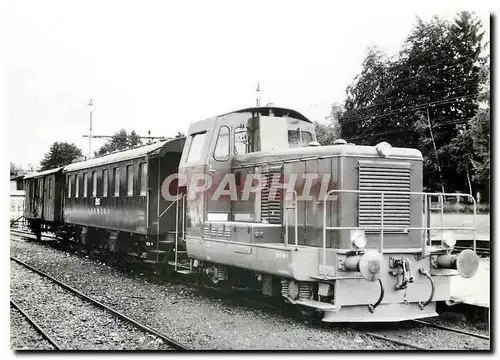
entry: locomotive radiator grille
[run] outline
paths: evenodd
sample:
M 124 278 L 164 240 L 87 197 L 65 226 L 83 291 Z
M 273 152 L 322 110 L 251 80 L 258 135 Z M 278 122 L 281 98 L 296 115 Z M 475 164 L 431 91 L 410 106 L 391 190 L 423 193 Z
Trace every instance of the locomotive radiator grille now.
M 384 232 L 399 233 L 403 233 L 405 228 L 410 226 L 410 182 L 411 165 L 408 163 L 381 163 L 367 162 L 359 161 L 359 190 L 364 191 L 389 192 L 401 192 L 401 194 L 384 194 Z M 359 193 L 359 226 L 367 226 L 375 227 L 380 226 L 382 209 L 381 204 L 381 193 L 365 194 Z M 376 230 L 366 230 L 369 232 L 381 232 Z
M 272 224 L 281 224 L 282 220 L 281 201 L 281 191 L 275 191 L 274 199 L 270 199 L 270 189 L 273 177 L 276 174 L 281 174 L 278 172 L 261 172 L 261 182 L 262 186 L 261 191 L 261 222 Z

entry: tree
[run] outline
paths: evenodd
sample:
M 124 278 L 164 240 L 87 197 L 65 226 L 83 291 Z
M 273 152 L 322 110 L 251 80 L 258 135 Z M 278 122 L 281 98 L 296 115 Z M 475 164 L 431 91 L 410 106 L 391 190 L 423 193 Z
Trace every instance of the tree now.
M 362 66 L 362 71 L 354 80 L 353 84 L 349 85 L 346 90 L 347 97 L 345 103 L 345 111 L 338 115 L 341 132 L 341 136 L 346 140 L 355 140 L 359 143 L 366 143 L 380 132 L 379 128 L 386 125 L 386 119 L 381 119 L 378 115 L 382 113 L 386 110 L 389 103 L 385 95 L 391 83 L 395 82 L 393 70 L 397 68 L 388 58 L 385 53 L 381 51 L 376 47 L 368 48 L 368 52 Z
M 10 176 L 17 176 L 23 173 L 23 171 L 20 165 L 16 164 L 12 162 L 10 162 Z
M 82 150 L 78 148 L 75 144 L 71 144 L 66 142 L 54 142 L 51 146 L 48 153 L 44 154 L 44 158 L 41 162 L 41 166 L 40 171 L 52 169 L 70 164 L 76 160 L 83 158 Z
M 114 152 L 142 145 L 142 141 L 135 131 L 132 131 L 129 135 L 125 129 L 121 129 L 113 135 L 113 138 L 107 141 L 99 150 L 95 152 L 95 156 L 100 156 Z
M 331 110 L 329 116 L 325 117 L 326 123 L 314 122 L 316 136 L 318 141 L 322 145 L 332 145 L 336 139 L 340 138 L 341 128 L 340 130 L 339 116 L 343 113 L 344 109 L 342 105 L 337 103 L 331 105 Z
M 481 85 L 481 90 L 478 97 L 478 101 L 480 106 L 474 117 L 470 120 L 468 132 L 472 143 L 473 155 L 470 159 L 475 172 L 473 179 L 478 185 L 486 199 L 489 199 L 490 169 L 490 80 L 490 65 L 487 63 L 482 66 L 480 73 Z
M 374 48 L 369 49 L 360 74 L 348 88 L 344 111 L 339 118 L 343 138 L 363 144 L 372 145 L 385 140 L 395 146 L 419 148 L 424 158 L 424 182 L 430 190 L 441 190 L 443 186 L 446 191 L 465 190 L 470 191 L 471 164 L 470 157 L 473 150 L 468 141 L 469 120 L 476 114 L 480 66 L 483 61 L 481 54 L 482 31 L 480 23 L 473 14 L 461 11 L 452 23 L 435 17 L 426 22 L 419 18 L 399 54 L 393 59 L 389 59 L 384 53 Z

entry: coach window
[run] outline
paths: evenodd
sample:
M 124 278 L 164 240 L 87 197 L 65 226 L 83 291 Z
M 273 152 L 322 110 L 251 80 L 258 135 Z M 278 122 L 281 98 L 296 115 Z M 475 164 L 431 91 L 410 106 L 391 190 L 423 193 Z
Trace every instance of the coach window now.
M 108 195 L 108 185 L 109 187 L 108 180 L 108 171 L 109 170 L 105 169 L 103 171 L 103 177 L 102 175 L 103 181 L 103 190 L 102 195 L 103 197 L 107 197 Z
M 194 162 L 195 162 L 201 159 L 201 158 L 203 147 L 207 133 L 203 132 L 204 133 L 200 133 L 191 135 L 191 142 L 188 155 L 186 161 L 187 163 Z
M 83 197 L 87 197 L 88 180 L 88 178 L 87 173 L 84 173 L 83 176 Z
M 79 178 L 79 174 L 76 174 L 75 177 L 75 198 L 78 198 L 79 196 L 79 187 L 80 183 Z
M 52 177 L 49 177 L 48 188 L 48 199 L 51 199 L 52 197 L 52 185 L 53 181 Z
M 139 195 L 142 196 L 146 196 L 147 194 L 147 164 L 145 163 L 140 163 L 139 166 L 139 183 L 140 191 Z
M 42 199 L 43 197 L 43 179 L 39 179 L 38 181 L 39 199 Z
M 230 129 L 226 126 L 220 128 L 214 152 L 214 159 L 218 161 L 227 161 L 229 158 L 230 145 L 229 138 Z
M 92 197 L 96 197 L 97 195 L 97 175 L 96 171 L 93 171 L 92 174 Z
M 72 178 L 74 178 L 70 175 L 68 175 L 68 185 L 67 194 L 67 198 L 71 198 L 72 190 Z
M 119 196 L 120 184 L 120 169 L 118 168 L 114 168 L 113 172 L 114 184 L 114 196 Z
M 130 165 L 126 167 L 127 183 L 127 196 L 133 196 L 133 167 Z

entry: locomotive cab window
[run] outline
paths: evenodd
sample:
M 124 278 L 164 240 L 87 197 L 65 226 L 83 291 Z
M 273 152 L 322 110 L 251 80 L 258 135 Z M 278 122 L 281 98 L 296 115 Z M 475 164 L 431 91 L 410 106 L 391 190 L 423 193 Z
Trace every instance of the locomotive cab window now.
M 78 198 L 79 196 L 79 184 L 80 186 L 79 178 L 79 174 L 76 174 L 75 177 L 75 198 Z
M 130 165 L 126 167 L 127 185 L 127 196 L 133 196 L 133 169 L 131 165 Z
M 88 178 L 87 173 L 84 173 L 83 176 L 83 197 L 87 197 L 88 182 Z
M 186 161 L 188 163 L 195 162 L 201 160 L 202 152 L 206 137 L 207 133 L 203 132 L 204 133 L 199 133 L 191 135 L 191 142 L 188 154 Z
M 247 129 L 244 127 L 239 127 L 235 129 L 234 138 L 234 153 L 235 155 L 239 154 L 243 154 L 247 153 L 247 143 L 248 145 L 247 136 Z
M 311 133 L 306 131 L 302 131 L 299 127 L 297 130 L 289 130 L 288 133 L 288 139 L 289 147 L 292 148 L 304 147 L 308 146 L 309 143 L 313 141 L 313 137 Z
M 115 168 L 113 169 L 114 187 L 114 195 L 115 197 L 119 196 L 120 186 L 120 170 L 119 168 Z
M 229 159 L 230 145 L 230 141 L 229 143 L 230 137 L 229 138 L 230 130 L 226 125 L 220 128 L 215 148 L 214 153 L 214 159 L 218 161 L 226 161 Z
M 92 197 L 96 197 L 97 195 L 97 173 L 98 172 L 94 171 L 92 173 Z
M 102 176 L 103 180 L 102 182 L 103 184 L 103 190 L 102 195 L 103 197 L 107 197 L 108 195 L 108 188 L 109 184 L 108 175 L 108 170 L 104 168 Z
M 139 183 L 140 191 L 139 195 L 142 196 L 146 196 L 147 194 L 147 164 L 145 163 L 140 163 L 139 166 Z

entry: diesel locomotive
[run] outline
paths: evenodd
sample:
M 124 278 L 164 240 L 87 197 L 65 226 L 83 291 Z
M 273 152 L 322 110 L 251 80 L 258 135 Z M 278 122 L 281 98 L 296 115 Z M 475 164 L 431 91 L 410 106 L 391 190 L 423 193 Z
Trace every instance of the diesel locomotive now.
M 127 258 L 159 270 L 166 268 L 185 274 L 196 273 L 203 280 L 214 284 L 256 289 L 266 296 L 281 298 L 299 308 L 321 313 L 325 322 L 397 321 L 435 316 L 437 301 L 450 303 L 450 280 L 453 276 L 472 277 L 478 269 L 479 259 L 473 249 L 454 253 L 454 231 L 470 231 L 475 238 L 475 227 L 454 228 L 432 223 L 430 214 L 436 203 L 442 214 L 445 194 L 431 194 L 423 192 L 422 154 L 417 149 L 395 148 L 385 142 L 372 146 L 349 144 L 340 139 L 330 146 L 322 146 L 317 142 L 313 122 L 295 110 L 277 107 L 254 107 L 233 112 L 192 123 L 186 137 L 177 137 L 35 174 L 25 178 L 26 200 L 25 216 L 31 229 L 40 237 L 42 231 L 53 231 L 61 240 L 77 242 L 88 248 L 99 247 L 120 258 Z M 441 239 L 437 246 L 431 239 Z

